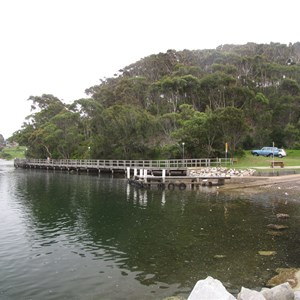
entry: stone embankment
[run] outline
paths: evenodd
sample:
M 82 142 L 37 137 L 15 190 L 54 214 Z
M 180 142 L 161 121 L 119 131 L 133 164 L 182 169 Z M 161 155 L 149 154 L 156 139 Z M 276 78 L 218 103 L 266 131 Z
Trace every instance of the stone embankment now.
M 187 300 L 300 300 L 300 288 L 299 286 L 292 288 L 289 282 L 282 283 L 278 285 L 271 288 L 264 288 L 260 291 L 253 290 L 243 287 L 241 288 L 240 293 L 236 297 L 229 293 L 220 281 L 209 276 L 203 280 L 199 280 L 194 287 Z M 183 298 L 177 297 L 171 297 L 164 300 L 183 300 Z
M 198 176 L 202 177 L 200 176 L 206 177 L 204 176 L 215 177 L 238 177 L 251 176 L 254 174 L 255 170 L 251 169 L 247 169 L 243 170 L 237 169 L 228 168 L 220 167 L 207 167 L 205 168 L 190 168 L 187 175 L 189 176 L 193 176 L 197 177 Z

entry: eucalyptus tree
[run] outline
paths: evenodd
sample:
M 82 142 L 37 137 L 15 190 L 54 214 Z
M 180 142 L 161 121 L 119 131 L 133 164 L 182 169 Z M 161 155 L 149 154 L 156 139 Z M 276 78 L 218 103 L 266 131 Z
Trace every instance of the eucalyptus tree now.
M 231 76 L 221 72 L 217 72 L 215 73 L 207 75 L 200 80 L 200 85 L 202 92 L 203 105 L 201 109 L 203 112 L 207 106 L 213 110 L 226 107 L 228 105 L 229 99 L 226 98 L 226 90 L 232 86 L 236 83 L 236 79 Z
M 84 136 L 84 140 L 85 138 L 87 145 L 93 135 L 97 135 L 99 131 L 98 125 L 98 121 L 101 117 L 102 112 L 104 108 L 103 107 L 99 102 L 92 98 L 83 98 L 73 102 L 69 107 L 70 110 L 74 112 L 79 114 L 83 131 Z
M 219 131 L 221 135 L 223 141 L 223 145 L 228 144 L 229 146 L 229 153 L 231 157 L 233 157 L 237 146 L 241 145 L 246 135 L 248 128 L 246 120 L 244 114 L 242 110 L 237 108 L 229 106 L 218 110 L 215 113 L 217 117 L 215 126 L 218 126 Z
M 98 122 L 100 123 L 100 129 L 99 133 L 101 140 L 98 148 L 95 153 L 98 157 L 102 157 L 120 159 L 140 159 L 145 158 L 150 155 L 152 145 L 156 132 L 156 125 L 154 117 L 145 111 L 135 106 L 129 105 L 114 105 L 104 110 Z
M 216 155 L 216 150 L 218 146 L 218 142 L 220 138 L 220 132 L 217 121 L 217 116 L 209 109 L 205 112 L 200 112 L 196 110 L 190 105 L 180 105 L 180 111 L 177 115 L 178 124 L 180 124 L 177 129 L 172 132 L 172 137 L 176 139 L 176 144 L 180 145 L 185 142 L 186 151 L 187 155 L 191 157 L 211 157 Z
M 80 121 L 80 115 L 69 110 L 68 106 L 66 105 L 60 100 L 52 95 L 45 94 L 41 96 L 31 96 L 28 100 L 32 101 L 32 106 L 31 106 L 33 113 L 26 118 L 27 121 L 23 124 L 22 129 L 15 133 L 14 137 L 19 143 L 28 147 L 28 154 L 33 157 L 42 158 L 50 157 L 57 158 L 69 158 L 77 155 L 80 148 L 83 138 L 81 133 L 82 129 Z
M 148 99 L 148 93 L 149 81 L 144 77 L 121 77 L 118 83 L 115 87 L 114 91 L 116 102 L 115 104 L 136 105 L 144 109 L 145 109 L 149 106 Z

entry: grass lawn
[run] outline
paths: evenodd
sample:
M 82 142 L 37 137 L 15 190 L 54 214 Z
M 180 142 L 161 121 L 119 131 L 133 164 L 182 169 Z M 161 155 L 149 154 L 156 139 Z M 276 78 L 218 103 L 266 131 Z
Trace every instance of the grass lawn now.
M 246 154 L 243 158 L 238 158 L 237 163 L 234 163 L 234 167 L 237 168 L 263 168 L 265 167 L 266 169 L 270 168 L 271 162 L 273 159 L 272 157 L 254 156 L 253 157 L 250 151 L 246 151 L 245 150 Z M 287 156 L 282 158 L 274 157 L 274 161 L 283 161 L 285 167 L 300 167 L 300 150 L 286 150 L 287 154 Z
M 256 168 L 270 170 L 271 162 L 273 159 L 272 157 L 252 156 L 250 150 L 245 151 L 245 156 L 237 159 L 237 160 L 232 167 L 239 169 Z M 300 150 L 286 150 L 287 156 L 283 158 L 274 157 L 274 161 L 283 161 L 285 167 L 300 167 Z M 0 158 L 10 160 L 16 158 L 25 158 L 26 147 L 20 146 L 15 147 L 10 148 L 6 147 L 0 152 Z M 281 169 L 281 168 L 276 167 L 276 170 L 284 170 L 285 168 Z
M 26 147 L 20 146 L 16 146 L 18 147 L 6 147 L 1 151 L 0 152 L 0 158 L 4 159 L 11 160 L 15 158 L 25 158 Z

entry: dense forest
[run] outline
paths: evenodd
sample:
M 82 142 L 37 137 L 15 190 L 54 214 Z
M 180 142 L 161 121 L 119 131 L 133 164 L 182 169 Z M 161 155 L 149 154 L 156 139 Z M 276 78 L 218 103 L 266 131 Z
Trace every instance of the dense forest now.
M 125 67 L 112 77 L 101 80 L 99 84 L 86 89 L 87 98 L 74 100 L 71 104 L 66 104 L 53 95 L 30 96 L 28 100 L 32 102 L 32 114 L 27 117 L 21 129 L 13 134 L 11 139 L 27 147 L 27 157 L 123 159 L 169 159 L 182 157 L 182 142 L 185 146 L 185 156 L 190 158 L 211 157 L 224 157 L 226 142 L 230 156 L 237 155 L 247 149 L 275 144 L 279 147 L 300 149 L 300 42 L 288 45 L 277 43 L 266 44 L 222 45 L 215 49 L 203 50 L 185 50 L 181 51 L 169 50 L 165 53 L 153 54 Z

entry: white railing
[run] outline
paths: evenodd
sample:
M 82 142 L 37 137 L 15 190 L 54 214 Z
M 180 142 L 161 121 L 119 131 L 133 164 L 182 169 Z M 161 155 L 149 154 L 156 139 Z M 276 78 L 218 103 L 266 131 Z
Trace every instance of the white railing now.
M 121 169 L 132 168 L 155 169 L 180 169 L 185 168 L 208 167 L 230 165 L 234 162 L 230 159 L 220 158 L 204 158 L 200 159 L 182 159 L 160 160 L 104 160 L 88 159 L 84 160 L 68 159 L 14 159 L 15 166 L 38 166 L 43 167 L 74 168 L 84 168 L 107 169 Z

